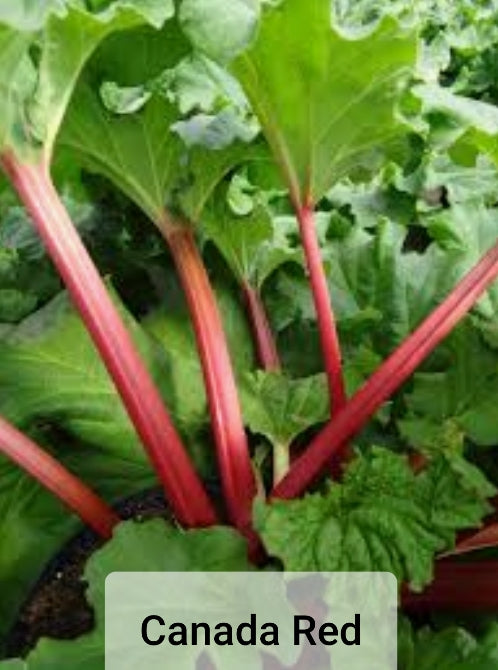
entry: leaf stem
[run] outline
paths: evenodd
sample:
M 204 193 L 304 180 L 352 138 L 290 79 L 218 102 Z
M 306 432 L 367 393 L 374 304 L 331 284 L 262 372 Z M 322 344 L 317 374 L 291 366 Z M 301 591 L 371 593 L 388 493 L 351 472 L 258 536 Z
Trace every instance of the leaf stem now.
M 109 506 L 94 492 L 50 455 L 3 418 L 0 416 L 0 451 L 64 503 L 101 537 L 108 539 L 112 536 L 113 529 L 120 522 L 119 518 Z
M 274 486 L 277 486 L 280 481 L 286 476 L 290 468 L 290 449 L 288 444 L 276 443 L 272 446 L 273 454 L 273 476 Z
M 316 437 L 300 457 L 294 462 L 288 475 L 274 490 L 272 496 L 280 498 L 293 498 L 303 493 L 306 489 L 320 474 L 332 458 L 341 456 L 348 441 L 359 432 L 377 410 L 409 377 L 424 360 L 467 313 L 498 275 L 498 245 L 497 243 L 457 285 L 441 305 L 399 346 L 350 400 L 345 407 Z
M 209 526 L 216 522 L 216 514 L 182 444 L 159 393 L 102 281 L 53 185 L 46 160 L 34 165 L 20 162 L 13 153 L 2 156 L 3 167 L 27 209 L 81 316 L 110 374 L 161 481 L 166 495 L 179 522 L 187 526 Z
M 251 327 L 259 361 L 261 368 L 267 371 L 277 371 L 281 369 L 281 363 L 276 344 L 261 295 L 258 289 L 254 288 L 248 281 L 242 283 L 242 290 L 245 304 Z
M 343 375 L 340 345 L 329 291 L 316 231 L 314 210 L 311 205 L 295 206 L 303 246 L 306 258 L 318 325 L 325 370 L 328 382 L 332 417 L 345 406 L 347 400 Z
M 165 212 L 163 221 L 159 223 L 169 245 L 185 294 L 193 325 L 203 372 L 224 494 L 231 522 L 245 534 L 250 534 L 252 525 L 252 504 L 256 489 L 246 433 L 244 427 L 239 400 L 227 343 L 215 296 L 191 229 Z

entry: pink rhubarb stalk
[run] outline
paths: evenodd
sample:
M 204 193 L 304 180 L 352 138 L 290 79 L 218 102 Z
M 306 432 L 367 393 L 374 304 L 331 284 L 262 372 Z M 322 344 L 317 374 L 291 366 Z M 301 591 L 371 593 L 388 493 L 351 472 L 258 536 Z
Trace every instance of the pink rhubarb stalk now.
M 98 272 L 88 254 L 53 185 L 46 160 L 34 165 L 21 162 L 12 154 L 3 156 L 3 166 L 29 213 L 78 310 L 110 374 L 161 481 L 166 495 L 178 520 L 186 526 L 209 526 L 216 522 L 216 515 L 200 480 L 195 472 L 156 387 L 139 354 Z
M 457 542 L 455 548 L 445 553 L 444 557 L 456 556 L 484 549 L 494 548 L 498 547 L 498 523 L 492 522 L 487 525 L 482 529 L 476 532 L 468 534 Z
M 251 286 L 247 281 L 242 284 L 242 290 L 257 352 L 258 360 L 259 364 L 263 370 L 270 371 L 277 371 L 281 369 L 281 364 L 276 344 L 262 299 L 260 292 Z
M 252 514 L 252 503 L 257 490 L 232 367 L 221 318 L 213 291 L 202 259 L 200 255 L 191 228 L 176 221 L 165 212 L 164 219 L 159 225 L 168 242 L 184 291 L 192 320 L 202 367 L 224 494 L 231 522 L 247 535 L 251 536 Z
M 311 205 L 296 205 L 295 209 L 300 229 L 302 243 L 305 253 L 315 308 L 325 370 L 328 382 L 331 408 L 331 416 L 337 414 L 345 405 L 347 400 L 343 375 L 341 351 L 331 300 L 316 231 L 314 211 Z
M 466 276 L 458 284 L 446 299 L 398 348 L 379 368 L 347 404 L 343 410 L 319 433 L 304 453 L 294 462 L 289 473 L 273 491 L 272 496 L 280 498 L 292 498 L 300 495 L 320 474 L 331 459 L 336 459 L 343 454 L 348 441 L 357 434 L 379 408 L 409 377 L 423 361 L 467 313 L 498 275 L 498 244 L 496 244 Z
M 109 506 L 87 486 L 65 468 L 54 458 L 4 419 L 0 416 L 0 452 L 16 464 L 69 507 L 74 512 L 90 527 L 99 535 L 106 539 L 111 538 L 114 527 L 120 522 L 119 518 Z

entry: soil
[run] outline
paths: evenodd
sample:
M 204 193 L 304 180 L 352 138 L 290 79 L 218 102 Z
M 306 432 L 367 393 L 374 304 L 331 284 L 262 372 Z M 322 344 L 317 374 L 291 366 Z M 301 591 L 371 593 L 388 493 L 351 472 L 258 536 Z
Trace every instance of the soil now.
M 23 656 L 34 647 L 40 638 L 73 639 L 92 630 L 94 623 L 93 612 L 86 601 L 85 596 L 86 585 L 82 578 L 86 561 L 104 542 L 91 531 L 85 530 L 67 544 L 47 567 L 21 610 L 18 620 L 9 637 L 7 644 L 8 656 L 14 657 Z M 122 519 L 132 518 L 143 520 L 159 517 L 170 518 L 170 514 L 160 489 L 153 489 L 127 499 L 115 506 Z

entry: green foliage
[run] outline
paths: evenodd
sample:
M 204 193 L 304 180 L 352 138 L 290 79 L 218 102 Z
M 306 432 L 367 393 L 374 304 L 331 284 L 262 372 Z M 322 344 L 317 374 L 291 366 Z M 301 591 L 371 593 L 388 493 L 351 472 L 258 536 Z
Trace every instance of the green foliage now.
M 496 409 L 498 386 L 498 358 L 495 352 L 487 347 L 478 332 L 467 325 L 456 330 L 438 354 L 439 362 L 435 370 L 416 373 L 413 390 L 406 398 L 408 413 L 401 423 L 402 432 L 415 447 L 423 447 L 431 444 L 438 435 L 442 425 L 449 422 L 455 424 L 463 434 L 479 445 L 494 447 L 498 442 L 498 423 L 496 415 Z
M 296 235 L 297 223 L 291 218 L 274 217 L 262 197 L 246 197 L 250 200 L 243 205 L 240 193 L 234 202 L 234 189 L 223 185 L 214 194 L 202 217 L 202 229 L 207 238 L 215 244 L 239 282 L 247 282 L 252 286 L 260 289 L 268 277 L 279 267 L 289 262 L 302 262 L 302 254 L 296 246 L 292 237 Z M 233 211 L 238 206 L 239 212 Z
M 56 7 L 55 2 L 40 12 L 41 7 L 31 3 L 22 14 L 18 11 L 0 14 L 0 38 L 3 56 L 0 63 L 0 87 L 7 102 L 0 115 L 0 146 L 2 151 L 13 150 L 27 157 L 34 157 L 41 146 L 50 154 L 78 78 L 86 62 L 101 41 L 114 31 L 127 29 L 148 22 L 157 28 L 173 14 L 173 3 L 160 0 L 148 0 L 144 3 L 136 0 L 117 0 L 95 13 L 74 2 L 58 3 L 59 13 L 51 13 L 47 10 Z M 43 30 L 37 35 L 24 31 L 27 26 L 39 26 Z M 35 43 L 39 52 L 35 60 L 30 49 Z
M 334 182 L 368 162 L 386 146 L 396 141 L 404 132 L 396 119 L 395 105 L 402 83 L 415 63 L 416 41 L 413 31 L 402 28 L 395 19 L 387 18 L 369 34 L 345 33 L 330 25 L 330 0 L 287 0 L 264 12 L 257 38 L 231 65 L 231 69 L 240 81 L 261 124 L 295 202 L 318 201 Z M 303 40 L 310 47 L 303 49 Z
M 245 421 L 252 432 L 265 436 L 274 445 L 290 446 L 294 439 L 310 427 L 325 421 L 329 414 L 329 408 L 326 381 L 323 375 L 293 380 L 280 373 L 267 373 L 260 371 L 246 377 L 242 390 L 242 400 Z
M 415 632 L 406 620 L 402 620 L 400 628 L 399 637 L 400 658 L 398 666 L 400 670 L 431 670 L 436 667 L 442 670 L 491 670 L 495 667 L 498 660 L 498 629 L 496 625 L 492 625 L 484 636 L 478 639 L 463 629 L 455 627 L 435 632 L 425 628 Z
M 408 580 L 414 589 L 420 589 L 431 581 L 435 554 L 452 546 L 458 530 L 479 525 L 481 519 L 491 509 L 485 499 L 494 495 L 495 489 L 481 476 L 476 483 L 474 468 L 460 460 L 457 467 L 444 458 L 435 459 L 428 468 L 418 475 L 414 475 L 405 458 L 383 449 L 373 448 L 368 454 L 360 457 L 349 466 L 342 483 L 331 483 L 325 493 L 310 494 L 301 500 L 272 502 L 266 506 L 261 504 L 256 510 L 256 524 L 271 555 L 282 560 L 285 569 L 292 571 L 385 571 L 394 573 L 400 581 Z

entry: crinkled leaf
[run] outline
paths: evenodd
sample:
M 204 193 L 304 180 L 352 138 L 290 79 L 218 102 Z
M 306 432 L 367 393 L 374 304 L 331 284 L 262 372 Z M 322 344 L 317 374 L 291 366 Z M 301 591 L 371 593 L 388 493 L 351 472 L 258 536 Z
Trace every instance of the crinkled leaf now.
M 395 117 L 395 105 L 401 85 L 416 61 L 416 38 L 414 32 L 401 27 L 394 18 L 387 17 L 368 34 L 346 33 L 331 25 L 329 0 L 287 0 L 264 11 L 257 37 L 253 44 L 234 61 L 230 68 L 241 82 L 266 135 L 295 200 L 305 202 L 310 197 L 316 202 L 332 184 L 358 166 L 367 156 L 380 151 L 399 137 L 403 131 Z M 223 2 L 216 18 L 221 26 L 226 12 Z
M 368 455 L 361 456 L 349 466 L 342 483 L 332 483 L 324 494 L 312 494 L 301 500 L 274 502 L 256 509 L 256 523 L 270 554 L 281 559 L 286 569 L 292 571 L 385 571 L 394 573 L 400 581 L 408 580 L 414 589 L 419 589 L 431 581 L 435 554 L 451 546 L 458 530 L 478 525 L 490 508 L 485 498 L 493 495 L 494 488 L 489 484 L 485 491 L 478 491 L 444 459 L 435 460 L 420 474 L 414 475 L 405 458 L 383 449 L 374 448 Z
M 427 217 L 424 222 L 427 226 L 432 237 L 438 241 L 440 245 L 450 251 L 455 250 L 460 252 L 460 258 L 455 257 L 455 271 L 462 275 L 473 267 L 494 244 L 498 238 L 498 214 L 496 208 L 486 208 L 483 203 L 474 201 L 466 204 L 460 204 Z M 498 309 L 498 285 L 493 284 L 476 306 L 477 311 L 484 317 L 490 319 L 496 316 Z
M 384 219 L 372 234 L 355 226 L 349 235 L 342 240 L 330 243 L 327 248 L 327 257 L 330 261 L 329 282 L 333 301 L 339 317 L 351 319 L 367 312 L 381 315 L 371 333 L 378 353 L 387 353 L 410 333 L 450 291 L 465 270 L 469 269 L 474 261 L 465 254 L 461 255 L 454 250 L 443 251 L 433 244 L 423 255 L 415 252 L 403 253 L 406 229 Z
M 300 379 L 292 379 L 281 373 L 270 373 L 260 371 L 245 377 L 241 397 L 245 422 L 252 432 L 265 436 L 272 444 L 289 446 L 295 438 L 310 427 L 327 420 L 330 410 L 328 400 L 326 381 L 323 375 Z

